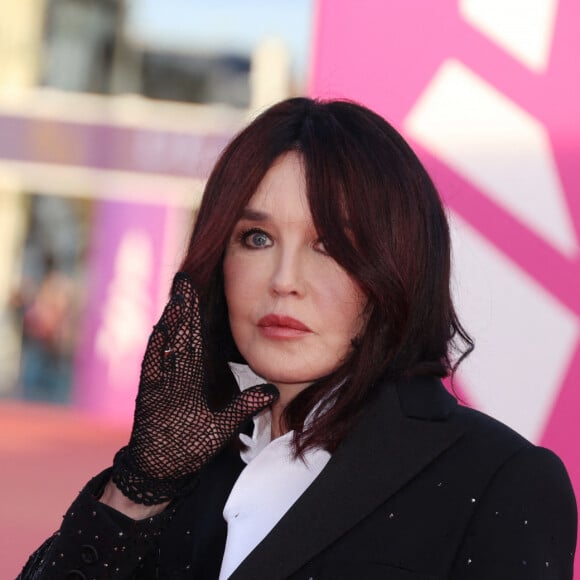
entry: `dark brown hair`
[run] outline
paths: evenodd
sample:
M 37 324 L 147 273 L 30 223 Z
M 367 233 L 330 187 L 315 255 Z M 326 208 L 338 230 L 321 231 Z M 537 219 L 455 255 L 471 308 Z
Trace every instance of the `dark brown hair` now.
M 279 156 L 288 151 L 298 151 L 303 159 L 310 208 L 317 231 L 328 252 L 358 283 L 369 299 L 366 328 L 353 346 L 352 354 L 331 376 L 323 377 L 298 395 L 284 410 L 285 427 L 295 430 L 295 449 L 298 454 L 316 445 L 333 451 L 351 426 L 378 379 L 397 380 L 428 374 L 444 377 L 452 374 L 458 363 L 473 349 L 473 343 L 457 319 L 450 293 L 450 240 L 446 216 L 434 184 L 408 144 L 390 124 L 367 108 L 348 101 L 319 101 L 296 97 L 282 102 L 263 112 L 231 142 L 220 157 L 208 181 L 182 269 L 191 275 L 200 293 L 208 355 L 209 401 L 215 408 L 225 405 L 237 391 L 224 372 L 225 361 L 240 359 L 230 331 L 223 287 L 223 254 L 235 224 L 269 168 Z M 319 408 L 314 420 L 304 427 L 304 420 L 319 401 L 332 394 L 333 405 Z

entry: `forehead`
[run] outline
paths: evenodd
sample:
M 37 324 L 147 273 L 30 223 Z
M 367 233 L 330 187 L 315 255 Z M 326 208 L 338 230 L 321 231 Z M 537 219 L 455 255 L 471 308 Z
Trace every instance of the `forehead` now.
M 301 156 L 295 152 L 288 152 L 279 157 L 265 175 L 243 212 L 242 217 L 250 219 L 260 219 L 260 214 L 264 214 L 272 218 L 288 221 L 305 220 L 311 222 L 312 218 L 308 201 L 304 168 Z

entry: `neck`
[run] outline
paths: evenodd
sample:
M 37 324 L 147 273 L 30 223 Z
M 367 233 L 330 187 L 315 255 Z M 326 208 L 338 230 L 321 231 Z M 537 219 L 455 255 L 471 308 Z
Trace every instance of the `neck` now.
M 278 388 L 280 395 L 271 408 L 272 415 L 271 434 L 271 438 L 274 439 L 288 432 L 289 429 L 283 424 L 283 413 L 286 407 L 300 392 L 306 388 L 310 384 L 298 385 L 288 385 L 276 384 L 275 386 Z
M 287 399 L 283 398 L 283 391 L 281 391 L 279 399 L 271 406 L 272 417 L 271 428 L 271 439 L 274 439 L 284 434 L 289 430 L 284 426 L 282 418 L 283 413 L 286 406 L 293 398 Z

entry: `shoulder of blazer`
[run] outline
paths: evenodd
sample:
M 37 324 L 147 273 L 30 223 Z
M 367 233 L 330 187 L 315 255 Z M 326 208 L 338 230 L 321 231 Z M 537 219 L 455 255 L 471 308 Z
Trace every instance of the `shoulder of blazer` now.
M 460 406 L 437 377 L 425 377 L 399 382 L 378 381 L 353 428 L 338 446 L 324 470 L 263 540 L 232 574 L 231 580 L 249 580 L 266 577 L 270 580 L 286 579 L 317 556 L 414 481 L 418 481 L 432 469 L 452 475 L 457 485 L 470 494 L 469 498 L 480 497 L 488 482 L 504 463 L 522 448 L 531 444 L 507 427 L 485 415 Z
M 466 438 L 483 438 L 489 445 L 493 440 L 499 445 L 506 445 L 515 451 L 532 445 L 529 441 L 510 427 L 486 414 L 458 403 L 455 397 L 449 392 L 437 377 L 421 377 L 405 382 L 399 382 L 395 385 L 401 411 L 407 418 L 423 421 L 443 421 L 460 426 Z
M 432 421 L 445 420 L 457 409 L 457 399 L 446 390 L 443 384 L 437 377 L 425 376 L 403 381 L 396 382 L 395 386 L 401 410 L 406 417 Z M 378 382 L 376 388 L 381 391 L 389 388 L 389 382 Z
M 416 380 L 401 385 L 384 382 L 378 383 L 353 428 L 340 444 L 323 471 L 264 539 L 231 576 L 231 580 L 247 580 L 264 576 L 272 580 L 287 578 L 377 508 L 462 437 L 464 426 L 450 420 L 457 405 L 454 399 L 435 378 L 428 381 Z M 423 405 L 422 397 L 429 399 L 429 404 Z M 406 402 L 403 412 L 400 399 Z

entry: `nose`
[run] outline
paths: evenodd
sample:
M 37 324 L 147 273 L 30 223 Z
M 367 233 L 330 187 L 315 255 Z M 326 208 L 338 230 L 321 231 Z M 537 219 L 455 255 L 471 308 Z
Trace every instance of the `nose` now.
M 304 292 L 304 288 L 303 271 L 304 267 L 298 251 L 293 249 L 288 248 L 279 251 L 275 259 L 270 283 L 271 291 L 275 296 L 283 296 L 292 295 L 301 296 Z

